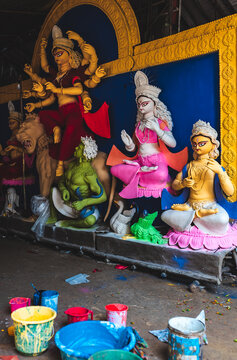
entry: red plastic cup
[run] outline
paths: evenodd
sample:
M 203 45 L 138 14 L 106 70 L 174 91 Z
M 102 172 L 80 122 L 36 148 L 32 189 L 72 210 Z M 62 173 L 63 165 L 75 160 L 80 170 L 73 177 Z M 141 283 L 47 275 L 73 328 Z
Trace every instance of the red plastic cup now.
M 107 315 L 107 320 L 119 326 L 126 326 L 127 314 L 128 306 L 127 306 L 123 304 L 119 304 L 115 303 L 116 304 L 109 304 L 105 306 L 106 311 Z
M 90 315 L 91 316 L 91 320 L 93 320 L 93 311 L 83 307 L 73 307 L 68 309 L 64 312 L 67 316 L 68 314 L 68 324 L 81 321 L 85 321 L 88 320 L 88 316 Z
M 29 306 L 31 305 L 31 300 L 30 298 L 20 297 L 14 297 L 16 298 L 12 298 L 9 302 L 11 308 L 11 312 L 15 311 L 16 310 L 19 308 Z

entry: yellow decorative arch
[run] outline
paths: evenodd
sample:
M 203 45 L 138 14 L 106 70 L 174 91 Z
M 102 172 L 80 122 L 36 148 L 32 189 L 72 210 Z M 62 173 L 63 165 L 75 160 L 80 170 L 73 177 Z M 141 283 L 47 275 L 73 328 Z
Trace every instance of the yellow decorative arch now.
M 52 28 L 66 12 L 75 7 L 82 5 L 90 5 L 95 6 L 104 12 L 111 22 L 115 31 L 118 44 L 118 59 L 128 58 L 133 55 L 133 48 L 140 43 L 140 33 L 136 17 L 131 6 L 127 0 L 58 0 L 48 15 L 42 27 L 35 45 L 32 63 L 33 68 L 36 73 L 39 69 L 40 63 L 39 55 L 40 51 L 40 42 L 43 36 L 44 37 L 48 38 L 51 32 Z M 133 66 L 133 61 L 131 61 L 130 68 Z M 123 61 L 122 66 L 123 68 Z

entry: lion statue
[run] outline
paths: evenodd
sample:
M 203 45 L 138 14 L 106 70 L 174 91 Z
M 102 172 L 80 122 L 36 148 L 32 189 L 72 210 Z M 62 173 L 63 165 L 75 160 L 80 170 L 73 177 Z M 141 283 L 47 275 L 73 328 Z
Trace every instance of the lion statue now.
M 32 154 L 36 150 L 36 166 L 39 176 L 40 194 L 45 197 L 49 196 L 51 187 L 55 179 L 56 175 L 57 160 L 52 158 L 49 154 L 49 139 L 45 133 L 44 126 L 40 123 L 39 118 L 36 114 L 30 114 L 26 115 L 26 120 L 22 123 L 20 128 L 17 134 L 17 139 L 21 142 L 25 150 L 28 154 Z M 107 196 L 110 192 L 110 176 L 108 167 L 106 165 L 107 155 L 102 152 L 98 152 L 97 157 L 93 160 L 92 165 L 95 169 L 97 173 L 98 177 L 105 189 Z
M 22 144 L 25 150 L 29 154 L 33 154 L 36 150 L 36 166 L 39 177 L 40 193 L 42 196 L 47 197 L 49 196 L 51 186 L 55 178 L 55 174 L 57 162 L 57 160 L 49 156 L 49 140 L 45 132 L 43 125 L 40 123 L 39 118 L 36 114 L 28 114 L 26 119 L 21 125 L 19 130 L 17 134 L 17 138 Z

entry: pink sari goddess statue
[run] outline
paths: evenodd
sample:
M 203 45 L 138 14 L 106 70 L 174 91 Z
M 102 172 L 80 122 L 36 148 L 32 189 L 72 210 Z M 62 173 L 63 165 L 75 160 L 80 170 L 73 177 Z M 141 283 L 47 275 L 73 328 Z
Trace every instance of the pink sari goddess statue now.
M 130 199 L 141 197 L 152 197 L 156 198 L 161 197 L 162 190 L 169 187 L 170 178 L 168 171 L 168 165 L 177 170 L 185 164 L 187 160 L 187 149 L 182 150 L 179 154 L 171 154 L 165 145 L 174 148 L 176 145 L 176 141 L 172 133 L 172 122 L 171 115 L 165 104 L 160 101 L 158 97 L 161 91 L 158 87 L 149 85 L 147 76 L 141 71 L 137 71 L 134 79 L 136 88 L 135 92 L 138 111 L 134 134 L 132 138 L 122 129 L 121 137 L 127 151 L 133 151 L 137 148 L 137 153 L 135 157 L 129 158 L 125 156 L 114 146 L 111 151 L 108 158 L 107 164 L 112 165 L 111 170 L 112 175 L 124 182 L 125 186 L 119 194 L 122 198 Z

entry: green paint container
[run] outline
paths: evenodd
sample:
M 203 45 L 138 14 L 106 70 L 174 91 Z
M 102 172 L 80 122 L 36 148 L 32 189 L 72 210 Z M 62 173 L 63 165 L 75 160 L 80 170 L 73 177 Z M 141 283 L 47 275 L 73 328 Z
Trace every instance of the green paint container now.
M 47 307 L 41 306 L 30 306 L 28 307 L 20 308 L 12 313 L 11 316 L 14 323 L 14 329 L 15 345 L 17 350 L 22 353 L 26 355 L 31 355 L 36 356 L 47 350 L 49 341 L 53 336 L 53 323 L 55 318 L 57 314 L 53 309 Z
M 91 356 L 88 360 L 137 360 L 141 359 L 139 356 L 130 352 L 125 351 L 121 350 L 105 350 L 97 352 Z

